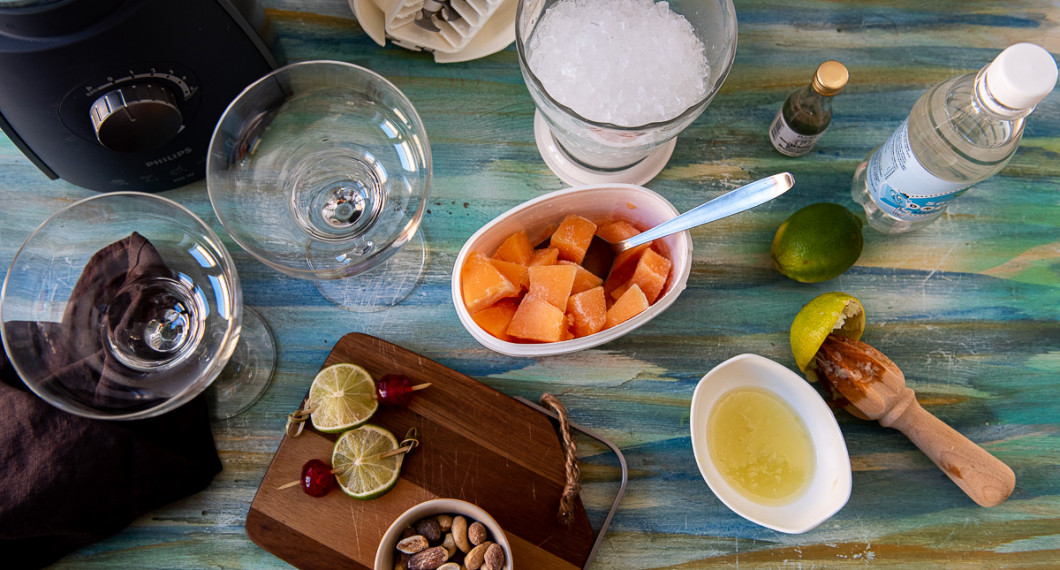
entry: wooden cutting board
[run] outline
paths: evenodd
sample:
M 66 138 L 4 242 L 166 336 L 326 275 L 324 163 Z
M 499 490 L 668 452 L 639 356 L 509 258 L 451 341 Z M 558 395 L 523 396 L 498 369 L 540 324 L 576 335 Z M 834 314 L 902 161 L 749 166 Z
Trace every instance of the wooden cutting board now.
M 552 421 L 543 414 L 471 378 L 396 345 L 368 335 L 352 333 L 340 339 L 321 368 L 345 361 L 362 366 L 377 379 L 388 373 L 405 374 L 415 383 L 430 382 L 432 387 L 416 392 L 407 408 L 381 406 L 370 422 L 388 429 L 401 441 L 410 427 L 417 427 L 421 445 L 406 457 L 397 486 L 380 498 L 361 502 L 336 489 L 323 498 L 311 498 L 296 486 L 278 491 L 279 486 L 299 479 L 302 464 L 313 457 L 329 461 L 337 435 L 315 432 L 308 421 L 301 437 L 284 436 L 249 509 L 246 522 L 247 535 L 258 545 L 299 568 L 372 568 L 378 543 L 388 526 L 409 507 L 431 498 L 457 498 L 477 504 L 491 514 L 507 533 L 516 569 L 547 569 L 583 568 L 596 537 L 579 498 L 572 526 L 557 523 L 556 514 L 564 481 L 564 456 Z

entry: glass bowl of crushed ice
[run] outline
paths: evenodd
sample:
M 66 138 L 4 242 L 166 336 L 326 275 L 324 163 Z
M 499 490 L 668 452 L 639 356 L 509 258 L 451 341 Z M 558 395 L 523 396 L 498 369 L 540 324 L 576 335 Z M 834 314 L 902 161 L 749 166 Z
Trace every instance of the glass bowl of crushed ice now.
M 536 106 L 535 137 L 544 161 L 562 179 L 572 185 L 616 182 L 642 185 L 655 176 L 668 162 L 676 141 L 675 137 L 702 113 L 724 82 L 735 56 L 737 37 L 736 15 L 731 0 L 672 0 L 664 3 L 651 0 L 520 0 L 517 8 L 516 37 L 520 66 L 527 86 Z

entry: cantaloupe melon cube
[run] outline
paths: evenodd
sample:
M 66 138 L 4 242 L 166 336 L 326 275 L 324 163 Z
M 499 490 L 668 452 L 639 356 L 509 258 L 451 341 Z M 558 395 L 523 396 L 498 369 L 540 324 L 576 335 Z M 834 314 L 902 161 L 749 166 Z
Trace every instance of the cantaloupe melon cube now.
M 613 243 L 619 241 L 629 238 L 640 233 L 639 230 L 627 221 L 620 220 L 600 225 L 596 230 L 596 234 L 608 241 Z
M 495 259 L 516 263 L 526 266 L 530 263 L 533 248 L 525 231 L 519 231 L 506 239 L 498 248 L 492 257 Z
M 656 301 L 666 283 L 672 265 L 670 260 L 651 249 L 647 249 L 641 255 L 629 283 L 638 285 L 650 304 Z
M 644 294 L 636 284 L 632 284 L 627 290 L 607 311 L 606 318 L 605 328 L 611 328 L 628 320 L 639 314 L 648 308 L 649 304 Z
M 490 260 L 493 265 L 511 282 L 526 290 L 529 286 L 528 269 L 526 265 L 514 262 L 506 261 L 494 258 Z
M 629 282 L 635 271 L 640 258 L 645 252 L 649 250 L 649 246 L 645 244 L 623 252 L 615 257 L 615 261 L 609 274 L 603 284 L 605 290 L 612 299 L 616 299 L 628 289 Z
M 579 293 L 593 288 L 602 285 L 603 279 L 595 275 L 581 266 L 573 262 L 564 260 L 560 260 L 559 265 L 570 265 L 576 268 L 576 274 L 574 283 L 572 287 L 571 294 Z
M 642 253 L 650 247 L 650 243 L 640 245 L 622 252 L 615 256 L 608 279 L 611 283 L 605 283 L 605 288 L 609 294 L 619 286 L 625 284 L 631 276 Z M 610 243 L 616 243 L 642 233 L 638 229 L 628 222 L 620 220 L 600 226 L 596 233 Z
M 520 339 L 543 342 L 556 342 L 562 340 L 567 330 L 567 319 L 564 311 L 557 308 L 547 301 L 529 293 L 521 301 L 507 329 L 507 334 Z
M 577 272 L 576 267 L 571 265 L 549 265 L 547 266 L 532 266 L 528 268 L 529 280 L 529 288 L 528 295 L 532 295 L 545 300 L 561 310 L 565 310 Z
M 512 340 L 506 331 L 518 307 L 519 303 L 515 298 L 505 298 L 486 308 L 471 314 L 472 319 L 484 330 L 493 336 L 501 340 L 507 341 Z
M 595 223 L 581 216 L 570 214 L 565 217 L 551 237 L 549 246 L 559 250 L 559 258 L 581 264 L 583 260 L 597 227 Z
M 616 300 L 622 296 L 629 288 L 633 283 L 631 277 L 622 284 L 615 287 L 613 283 L 609 284 L 614 288 L 610 290 L 607 294 L 610 299 Z
M 568 299 L 567 312 L 571 330 L 575 337 L 581 337 L 596 333 L 603 329 L 606 323 L 606 316 L 607 310 L 604 290 L 602 286 L 598 286 L 573 295 Z
M 541 249 L 533 250 L 529 266 L 551 265 L 555 265 L 558 260 L 559 250 L 555 248 L 543 248 Z
M 506 297 L 518 296 L 521 291 L 520 286 L 509 281 L 490 261 L 485 255 L 473 251 L 466 260 L 461 270 L 461 288 L 463 299 L 469 313 L 474 313 L 487 307 Z

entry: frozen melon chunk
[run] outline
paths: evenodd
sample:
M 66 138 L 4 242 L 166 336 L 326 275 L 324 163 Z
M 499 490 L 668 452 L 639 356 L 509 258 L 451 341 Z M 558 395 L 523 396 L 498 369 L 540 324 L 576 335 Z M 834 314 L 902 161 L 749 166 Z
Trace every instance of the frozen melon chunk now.
M 649 305 L 648 301 L 641 289 L 636 284 L 632 284 L 626 291 L 608 310 L 606 314 L 606 319 L 605 328 L 610 328 L 618 325 L 632 318 L 647 309 Z
M 519 231 L 506 239 L 498 248 L 493 257 L 494 259 L 516 263 L 524 266 L 529 265 L 533 250 L 533 247 L 524 231 Z
M 564 261 L 560 260 L 559 264 L 564 265 L 569 265 L 576 268 L 576 274 L 574 284 L 573 283 L 571 294 L 579 293 L 593 288 L 602 285 L 603 280 L 589 271 L 571 261 Z
M 627 281 L 635 269 L 636 263 L 644 251 L 650 247 L 650 243 L 640 245 L 624 251 L 615 256 L 611 271 L 607 281 L 611 281 L 611 285 L 605 284 L 605 289 L 610 292 Z M 642 233 L 636 227 L 625 221 L 616 221 L 600 226 L 596 234 L 613 244 Z
M 541 249 L 533 250 L 529 266 L 554 265 L 557 263 L 558 259 L 559 250 L 555 248 L 545 248 Z
M 543 299 L 531 294 L 527 294 L 520 303 L 506 331 L 508 335 L 521 339 L 542 342 L 556 342 L 562 340 L 569 334 L 565 312 Z
M 595 223 L 581 216 L 570 214 L 565 217 L 551 237 L 549 246 L 559 250 L 558 258 L 580 264 L 583 260 L 597 227 Z
M 668 259 L 649 248 L 643 252 L 628 283 L 638 285 L 650 304 L 655 302 L 665 286 L 672 264 Z
M 513 317 L 517 310 L 519 303 L 517 300 L 510 298 L 505 298 L 486 308 L 471 314 L 472 319 L 484 330 L 493 336 L 501 340 L 507 341 L 511 340 L 506 331 L 510 324 Z
M 528 294 L 545 300 L 554 306 L 562 310 L 566 308 L 568 299 L 570 295 L 577 271 L 575 267 L 570 265 L 549 265 L 547 266 L 532 266 L 528 268 L 529 280 L 530 284 Z
M 469 313 L 474 313 L 491 305 L 503 298 L 518 296 L 522 290 L 518 284 L 514 284 L 505 277 L 487 257 L 480 253 L 474 251 L 468 257 L 461 269 L 461 290 L 464 302 Z
M 567 312 L 571 330 L 576 338 L 593 334 L 603 329 L 606 323 L 606 315 L 607 311 L 605 294 L 602 286 L 598 286 L 573 295 L 568 299 Z
M 529 287 L 528 266 L 519 263 L 506 261 L 494 258 L 490 260 L 493 265 L 511 282 L 526 290 Z

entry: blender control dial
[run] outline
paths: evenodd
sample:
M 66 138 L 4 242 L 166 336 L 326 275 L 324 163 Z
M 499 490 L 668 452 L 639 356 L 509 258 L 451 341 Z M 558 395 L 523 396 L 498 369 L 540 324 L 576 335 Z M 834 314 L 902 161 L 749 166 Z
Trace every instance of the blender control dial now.
M 176 96 L 169 88 L 159 83 L 149 82 L 133 82 L 120 85 L 97 98 L 90 107 L 90 118 L 99 142 L 108 148 L 121 152 L 135 152 L 152 150 L 171 140 L 183 129 L 183 118 Z

